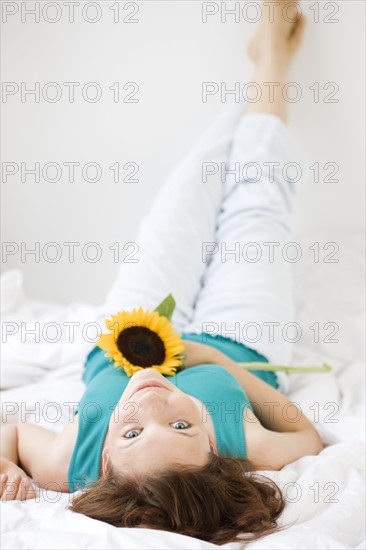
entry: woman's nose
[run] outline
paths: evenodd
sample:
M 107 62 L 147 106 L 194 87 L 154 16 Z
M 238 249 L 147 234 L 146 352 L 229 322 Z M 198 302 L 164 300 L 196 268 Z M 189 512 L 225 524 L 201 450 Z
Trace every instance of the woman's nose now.
M 155 387 L 146 391 L 140 398 L 138 404 L 142 406 L 145 409 L 149 409 L 150 412 L 155 411 L 159 412 L 163 409 L 167 407 L 168 403 L 167 397 L 164 392 L 159 390 L 157 392 Z

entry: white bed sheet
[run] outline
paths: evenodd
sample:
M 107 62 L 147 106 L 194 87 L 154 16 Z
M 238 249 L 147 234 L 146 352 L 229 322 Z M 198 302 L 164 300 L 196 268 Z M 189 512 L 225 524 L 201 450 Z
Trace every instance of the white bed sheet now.
M 331 281 L 316 276 L 316 269 L 312 266 L 312 279 L 305 278 L 306 265 L 302 265 L 303 273 L 296 273 L 304 281 L 297 297 L 299 317 L 303 326 L 314 322 L 313 310 L 317 308 L 327 312 L 324 319 L 335 319 L 333 312 L 342 310 L 342 338 L 337 346 L 319 343 L 315 346 L 305 339 L 295 347 L 294 363 L 301 365 L 329 362 L 334 368 L 331 374 L 291 375 L 288 398 L 299 404 L 318 430 L 327 446 L 318 456 L 307 456 L 288 465 L 280 471 L 261 472 L 278 482 L 285 492 L 288 503 L 279 521 L 279 525 L 290 525 L 285 531 L 273 534 L 252 543 L 231 543 L 223 546 L 229 548 L 306 549 L 310 548 L 349 549 L 365 549 L 364 516 L 364 433 L 364 361 L 360 353 L 362 338 L 363 312 L 359 305 L 361 295 L 348 286 L 347 307 L 343 308 L 341 289 L 330 289 Z M 67 322 L 80 322 L 75 331 L 75 343 L 67 342 L 66 334 L 56 343 L 37 342 L 29 337 L 22 343 L 20 330 L 3 344 L 2 383 L 2 421 L 14 422 L 20 420 L 20 410 L 35 408 L 37 402 L 41 411 L 47 403 L 57 402 L 63 414 L 56 422 L 48 422 L 41 416 L 40 425 L 59 432 L 67 420 L 68 409 L 64 402 L 78 402 L 83 392 L 81 374 L 86 353 L 94 345 L 81 340 L 79 331 L 87 323 L 97 318 L 97 308 L 88 304 L 74 304 L 64 307 L 29 300 L 24 296 L 21 272 L 13 271 L 4 274 L 2 288 L 4 300 L 3 322 L 27 322 L 27 328 L 32 328 L 37 320 L 42 328 L 46 322 L 57 321 L 62 327 Z M 163 531 L 140 529 L 119 529 L 66 510 L 71 495 L 41 490 L 36 500 L 1 503 L 3 549 L 120 548 L 138 549 L 145 548 L 213 548 L 217 546 L 207 542 Z M 360 265 L 355 255 L 350 255 L 356 262 L 346 264 L 352 273 L 360 275 Z M 314 297 L 311 302 L 303 300 L 306 295 Z M 27 421 L 36 421 L 35 416 L 29 415 Z M 347 250 L 353 252 L 349 242 Z

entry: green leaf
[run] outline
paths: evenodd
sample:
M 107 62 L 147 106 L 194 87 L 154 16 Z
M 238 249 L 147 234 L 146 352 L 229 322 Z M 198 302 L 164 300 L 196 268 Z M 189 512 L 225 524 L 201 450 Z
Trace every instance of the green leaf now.
M 301 374 L 321 372 L 328 372 L 332 370 L 332 367 L 324 363 L 322 366 L 287 366 L 275 365 L 271 363 L 253 362 L 245 362 L 243 363 L 237 363 L 237 365 L 248 370 L 278 371 L 284 372 L 288 374 Z
M 176 303 L 174 298 L 173 298 L 172 294 L 169 294 L 157 307 L 154 311 L 157 311 L 160 315 L 165 317 L 170 321 L 175 308 Z

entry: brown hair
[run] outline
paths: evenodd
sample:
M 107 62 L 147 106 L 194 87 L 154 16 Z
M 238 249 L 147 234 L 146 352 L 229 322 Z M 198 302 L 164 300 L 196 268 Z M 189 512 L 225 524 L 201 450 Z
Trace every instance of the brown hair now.
M 210 453 L 210 461 L 204 467 L 182 466 L 154 473 L 129 475 L 111 470 L 102 478 L 92 484 L 75 497 L 69 509 L 73 511 L 108 523 L 118 527 L 137 527 L 170 531 L 197 538 L 220 545 L 230 542 L 241 541 L 250 542 L 281 529 L 277 525 L 276 520 L 285 507 L 285 501 L 277 484 L 268 477 L 254 472 L 256 466 L 249 459 L 239 458 L 226 458 Z M 242 536 L 250 532 L 250 537 Z

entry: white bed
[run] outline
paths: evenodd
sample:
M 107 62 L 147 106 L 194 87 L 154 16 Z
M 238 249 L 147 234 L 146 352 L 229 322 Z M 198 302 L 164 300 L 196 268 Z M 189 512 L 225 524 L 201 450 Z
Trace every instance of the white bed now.
M 339 344 L 312 343 L 310 330 L 295 348 L 293 363 L 298 365 L 330 363 L 334 368 L 331 374 L 291 375 L 289 398 L 299 404 L 318 429 L 327 445 L 318 456 L 306 456 L 277 472 L 263 472 L 277 481 L 285 492 L 288 502 L 278 524 L 290 526 L 285 530 L 248 544 L 232 543 L 223 546 L 229 548 L 313 549 L 318 548 L 341 549 L 362 549 L 366 547 L 364 530 L 364 362 L 362 353 L 363 343 L 363 313 L 361 296 L 363 268 L 360 252 L 363 243 L 354 235 L 349 239 L 346 235 L 340 243 L 343 263 L 331 274 L 332 265 L 318 264 L 295 266 L 298 293 L 297 298 L 298 320 L 304 328 L 314 323 L 339 322 Z M 119 529 L 66 510 L 71 495 L 42 490 L 38 500 L 1 502 L 3 548 L 11 549 L 118 548 L 215 548 L 213 544 L 168 532 L 142 529 Z M 73 345 L 62 339 L 54 343 L 37 343 L 29 337 L 22 343 L 20 329 L 17 334 L 8 337 L 3 347 L 2 382 L 2 420 L 12 422 L 20 420 L 20 411 L 38 402 L 41 411 L 47 403 L 78 402 L 83 390 L 81 379 L 83 361 L 90 346 L 81 339 L 77 329 Z M 21 272 L 12 270 L 3 276 L 3 323 L 26 323 L 30 329 L 37 320 L 41 327 L 52 321 L 65 328 L 65 322 L 79 322 L 81 327 L 95 318 L 96 309 L 93 305 L 78 303 L 65 307 L 33 301 L 24 296 Z M 67 419 L 68 407 L 62 406 L 63 416 L 53 423 L 41 418 L 40 425 L 59 432 Z M 56 414 L 56 407 L 49 407 L 48 414 Z M 8 331 L 17 326 L 7 324 Z M 37 420 L 30 415 L 28 421 Z

